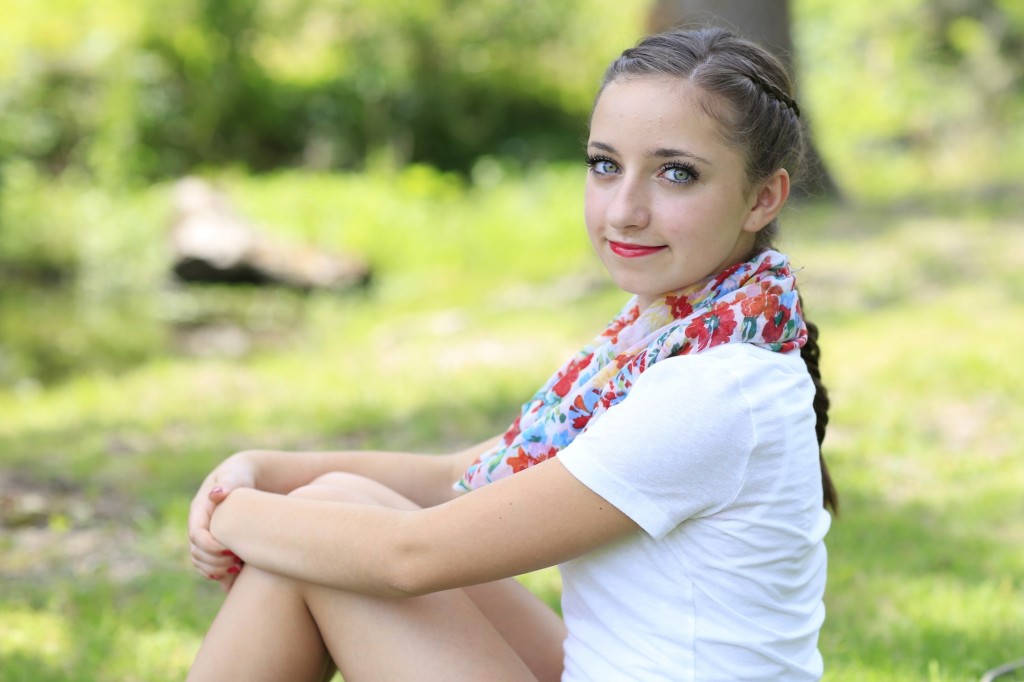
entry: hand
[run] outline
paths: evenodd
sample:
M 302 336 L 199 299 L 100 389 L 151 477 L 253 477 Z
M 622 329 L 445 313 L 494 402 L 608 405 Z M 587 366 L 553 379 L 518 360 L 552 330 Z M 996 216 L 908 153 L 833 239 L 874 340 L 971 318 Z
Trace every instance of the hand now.
M 229 590 L 244 564 L 242 560 L 215 539 L 210 532 L 210 521 L 216 506 L 224 500 L 232 490 L 243 487 L 256 488 L 256 473 L 254 465 L 240 453 L 229 458 L 215 469 L 205 480 L 191 503 L 188 521 L 188 533 L 192 562 L 197 571 L 206 578 L 218 581 L 225 592 Z

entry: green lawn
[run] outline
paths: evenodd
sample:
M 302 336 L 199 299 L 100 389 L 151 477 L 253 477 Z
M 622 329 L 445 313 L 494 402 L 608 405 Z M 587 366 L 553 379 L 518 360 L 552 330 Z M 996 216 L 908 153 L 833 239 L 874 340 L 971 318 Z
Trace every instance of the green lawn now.
M 8 210 L 63 220 L 69 204 L 94 206 L 93 216 L 113 206 L 104 234 L 65 230 L 82 267 L 66 330 L 46 319 L 42 304 L 2 323 L 9 338 L 28 339 L 22 354 L 8 356 L 8 387 L 0 390 L 0 678 L 7 680 L 181 680 L 221 597 L 218 589 L 191 573 L 184 530 L 187 503 L 200 479 L 220 458 L 244 447 L 416 449 L 435 453 L 479 440 L 504 428 L 524 396 L 613 313 L 624 297 L 604 284 L 581 229 L 580 170 L 554 168 L 480 189 L 416 168 L 391 177 L 232 177 L 224 181 L 246 212 L 285 236 L 360 251 L 377 267 L 378 286 L 367 295 L 300 295 L 283 292 L 183 291 L 163 288 L 156 269 L 165 187 L 123 197 L 87 196 L 73 188 L 36 189 Z M 785 220 L 785 245 L 801 268 L 808 315 L 822 327 L 824 368 L 834 405 L 825 451 L 841 494 L 842 513 L 829 534 L 828 616 L 821 640 L 829 681 L 977 680 L 985 670 L 1024 655 L 1024 367 L 1018 345 L 1024 333 L 1024 206 L 936 208 L 928 203 L 909 209 L 798 206 Z M 191 356 L 179 350 L 174 324 L 195 321 L 228 323 L 251 343 L 240 355 Z M 55 357 L 88 357 L 85 366 L 40 383 L 29 376 L 44 347 Z M 558 574 L 549 570 L 523 578 L 531 588 L 557 604 Z M 109 271 L 123 257 L 131 277 Z

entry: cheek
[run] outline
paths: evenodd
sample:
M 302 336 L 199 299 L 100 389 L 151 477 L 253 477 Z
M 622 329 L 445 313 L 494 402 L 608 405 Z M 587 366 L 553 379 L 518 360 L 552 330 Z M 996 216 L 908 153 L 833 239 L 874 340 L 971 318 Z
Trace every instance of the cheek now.
M 588 181 L 585 191 L 584 198 L 584 217 L 587 230 L 589 234 L 593 237 L 601 232 L 603 228 L 605 209 L 601 193 L 592 187 Z

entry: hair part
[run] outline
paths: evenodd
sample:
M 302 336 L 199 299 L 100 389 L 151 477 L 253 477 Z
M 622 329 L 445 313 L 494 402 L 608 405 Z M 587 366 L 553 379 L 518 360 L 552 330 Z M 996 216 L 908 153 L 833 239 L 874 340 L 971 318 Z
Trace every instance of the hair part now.
M 623 52 L 606 70 L 595 104 L 607 86 L 619 80 L 649 78 L 680 78 L 696 86 L 699 106 L 716 122 L 722 142 L 737 150 L 745 160 L 748 189 L 752 189 L 781 169 L 785 169 L 792 179 L 798 177 L 805 150 L 805 135 L 791 77 L 782 62 L 763 47 L 721 28 L 706 28 L 694 30 L 674 30 L 650 36 Z M 821 378 L 817 327 L 808 321 L 808 339 L 800 352 L 816 389 L 814 404 L 824 503 L 834 513 L 838 513 L 838 496 L 821 453 L 828 417 L 829 397 Z M 752 256 L 772 248 L 778 233 L 778 219 L 774 218 L 756 234 Z

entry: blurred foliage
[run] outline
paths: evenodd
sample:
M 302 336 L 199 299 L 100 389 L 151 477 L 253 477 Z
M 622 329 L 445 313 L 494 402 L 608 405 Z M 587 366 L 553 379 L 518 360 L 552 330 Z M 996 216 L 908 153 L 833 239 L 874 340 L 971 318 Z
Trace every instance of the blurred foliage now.
M 840 184 L 855 197 L 889 200 L 957 191 L 963 199 L 986 198 L 996 186 L 1019 193 L 1024 166 L 1024 63 L 1024 4 L 1016 0 L 894 0 L 884 3 L 837 3 L 826 0 L 794 0 L 795 35 L 804 99 L 813 120 L 819 145 Z
M 89 4 L 74 0 L 19 0 L 7 11 L 0 32 L 7 49 L 0 56 L 0 118 L 0 156 L 28 158 L 54 174 L 76 164 L 115 181 L 140 174 L 148 178 L 179 174 L 199 166 L 241 164 L 255 170 L 298 165 L 326 168 L 360 168 L 369 154 L 383 151 L 398 163 L 427 162 L 445 169 L 466 170 L 481 150 L 527 161 L 562 158 L 576 153 L 594 86 L 613 48 L 635 38 L 640 20 L 640 1 L 572 0 L 520 3 L 448 0 L 187 0 L 176 2 L 104 0 Z
M 398 165 L 415 161 L 466 172 L 479 154 L 499 155 L 524 164 L 576 155 L 593 92 L 605 62 L 640 35 L 647 0 L 567 0 L 513 3 L 497 0 L 186 0 L 170 3 L 155 0 L 9 0 L 0 33 L 0 159 L 27 159 L 51 175 L 79 169 L 109 187 L 183 174 L 197 168 L 230 165 L 261 171 L 284 166 L 357 170 L 379 155 Z M 892 195 L 936 182 L 953 184 L 978 173 L 1004 180 L 1020 172 L 1024 133 L 1018 123 L 1024 107 L 1024 6 L 1017 0 L 900 0 L 879 4 L 792 0 L 801 82 L 825 157 L 851 196 Z

